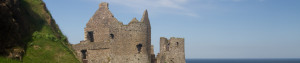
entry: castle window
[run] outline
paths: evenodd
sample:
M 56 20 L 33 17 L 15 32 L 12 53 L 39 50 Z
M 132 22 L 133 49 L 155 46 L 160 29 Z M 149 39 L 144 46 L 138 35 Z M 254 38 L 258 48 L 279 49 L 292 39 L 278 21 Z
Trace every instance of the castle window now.
M 177 47 L 179 44 L 179 42 L 176 42 Z
M 86 56 L 86 54 L 87 50 L 81 50 L 82 55 L 82 59 L 86 59 L 87 54 Z
M 89 38 L 87 39 L 91 41 L 89 42 L 94 42 L 94 40 L 93 31 L 88 31 L 87 37 Z
M 138 50 L 138 53 L 140 53 L 142 46 L 142 44 L 139 44 L 137 45 L 136 46 Z
M 110 36 L 113 40 L 114 38 L 114 34 L 110 34 Z
M 170 43 L 168 43 L 166 47 L 166 51 L 170 51 L 169 50 Z

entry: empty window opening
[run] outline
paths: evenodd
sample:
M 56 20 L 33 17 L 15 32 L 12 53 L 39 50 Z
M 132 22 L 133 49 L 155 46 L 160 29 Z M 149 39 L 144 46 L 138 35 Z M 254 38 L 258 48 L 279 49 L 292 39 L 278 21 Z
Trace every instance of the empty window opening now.
M 166 47 L 166 51 L 170 51 L 169 50 L 170 43 L 168 43 Z
M 91 41 L 89 42 L 94 42 L 94 40 L 93 31 L 88 31 L 87 37 L 89 38 L 87 39 Z
M 139 44 L 137 45 L 136 46 L 138 50 L 138 53 L 140 53 L 142 46 L 142 44 Z
M 114 38 L 114 34 L 110 34 L 110 36 L 113 40 Z
M 86 59 L 87 53 L 86 55 L 87 50 L 81 50 L 82 55 L 82 59 Z
M 179 44 L 179 42 L 176 42 L 177 47 Z

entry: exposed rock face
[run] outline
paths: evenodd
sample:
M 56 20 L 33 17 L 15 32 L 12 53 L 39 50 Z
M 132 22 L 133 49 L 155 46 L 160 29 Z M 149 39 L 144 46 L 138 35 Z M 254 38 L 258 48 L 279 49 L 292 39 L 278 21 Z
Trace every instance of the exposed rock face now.
M 20 7 L 19 0 L 1 0 L 0 3 L 0 55 L 5 56 L 12 55 L 11 53 L 15 53 L 14 51 L 14 47 L 22 47 L 26 46 L 24 45 L 25 43 L 21 41 L 25 35 L 25 34 L 29 32 L 29 30 L 27 30 L 29 26 L 24 25 L 27 24 L 27 21 L 24 20 L 24 18 L 22 18 Z M 10 56 L 12 57 L 14 56 Z
M 99 4 L 99 8 L 94 15 L 89 21 L 86 25 L 86 28 L 84 29 L 85 39 L 78 44 L 73 45 L 73 47 L 77 55 L 78 59 L 82 61 L 84 63 L 154 63 L 156 62 L 155 55 L 153 50 L 153 46 L 151 46 L 151 28 L 147 10 L 145 10 L 145 11 L 141 20 L 142 21 L 139 21 L 135 18 L 133 18 L 131 22 L 127 25 L 123 25 L 123 23 L 119 22 L 108 9 L 108 3 L 104 3 Z

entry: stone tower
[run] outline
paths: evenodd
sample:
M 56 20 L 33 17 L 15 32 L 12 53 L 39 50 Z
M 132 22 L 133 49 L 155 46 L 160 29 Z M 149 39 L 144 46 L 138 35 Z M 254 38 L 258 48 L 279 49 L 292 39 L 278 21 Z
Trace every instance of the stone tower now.
M 108 62 L 113 63 L 150 63 L 151 61 L 151 30 L 147 10 L 145 11 L 141 21 L 139 21 L 135 18 L 134 17 L 128 25 L 124 25 L 115 18 L 114 18 L 113 14 L 109 11 L 108 5 L 109 4 L 104 2 L 99 5 L 99 8 L 93 16 L 88 22 L 86 25 L 85 30 L 84 28 L 85 39 L 78 44 L 72 45 L 75 50 L 79 59 L 82 59 L 82 62 L 97 63 L 104 63 Z
M 182 38 L 178 38 L 172 37 L 168 40 L 167 38 L 161 37 L 160 40 L 160 52 L 157 56 L 157 63 L 185 63 L 185 58 L 184 43 L 184 39 Z

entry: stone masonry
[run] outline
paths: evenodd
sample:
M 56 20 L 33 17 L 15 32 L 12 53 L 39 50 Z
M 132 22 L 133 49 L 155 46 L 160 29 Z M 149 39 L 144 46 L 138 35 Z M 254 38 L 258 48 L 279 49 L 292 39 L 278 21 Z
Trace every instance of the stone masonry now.
M 160 53 L 158 53 L 157 58 L 157 63 L 185 63 L 185 58 L 184 43 L 184 39 L 182 38 L 178 38 L 172 37 L 168 40 L 167 38 L 161 37 L 160 40 Z
M 162 50 L 162 47 L 158 57 L 156 59 L 153 49 L 153 45 L 151 45 L 151 28 L 147 10 L 145 10 L 145 11 L 141 20 L 142 21 L 139 21 L 135 18 L 134 17 L 128 25 L 124 25 L 123 23 L 118 21 L 109 10 L 108 5 L 109 4 L 104 2 L 99 5 L 99 9 L 97 10 L 93 16 L 86 25 L 85 29 L 84 30 L 84 40 L 79 43 L 80 44 L 74 44 L 73 47 L 74 51 L 75 49 L 76 56 L 78 59 L 84 63 L 159 63 L 163 62 L 172 63 L 185 63 L 184 50 L 184 42 L 183 38 L 173 38 L 173 37 L 168 41 L 164 38 L 163 40 L 166 40 L 166 42 L 162 42 L 162 39 L 161 37 L 161 48 L 163 43 L 170 50 L 166 50 L 166 47 Z

